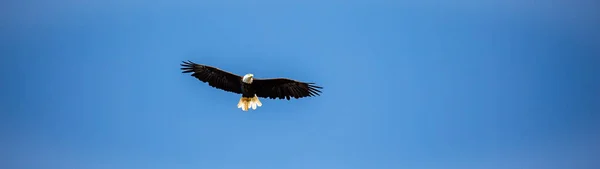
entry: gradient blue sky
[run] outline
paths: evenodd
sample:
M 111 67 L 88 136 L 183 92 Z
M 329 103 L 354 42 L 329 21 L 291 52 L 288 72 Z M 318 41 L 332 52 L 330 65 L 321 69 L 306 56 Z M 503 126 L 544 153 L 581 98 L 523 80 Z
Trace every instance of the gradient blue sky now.
M 310 168 L 315 169 L 513 169 L 517 168 L 556 169 L 589 169 L 599 167 L 600 145 L 600 87 L 600 33 L 600 2 L 591 0 L 561 0 L 533 3 L 518 0 L 454 1 L 308 1 L 296 2 L 266 1 L 146 1 L 116 0 L 88 1 L 56 0 L 50 1 L 8 0 L 0 2 L 1 134 L 0 168 L 11 169 L 284 169 Z M 213 65 L 238 74 L 253 73 L 258 77 L 285 77 L 314 82 L 325 87 L 321 97 L 290 101 L 262 100 L 264 105 L 256 111 L 243 112 L 235 107 L 240 96 L 214 89 L 181 72 L 179 64 L 183 59 Z

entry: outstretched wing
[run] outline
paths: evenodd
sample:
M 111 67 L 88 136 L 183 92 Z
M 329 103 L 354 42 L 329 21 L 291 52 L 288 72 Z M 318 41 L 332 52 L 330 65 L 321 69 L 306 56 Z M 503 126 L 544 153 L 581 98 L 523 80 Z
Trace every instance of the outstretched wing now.
M 321 91 L 318 89 L 322 89 L 322 87 L 314 85 L 311 83 L 301 82 L 289 79 L 281 78 L 274 78 L 272 79 L 254 79 L 252 83 L 253 88 L 256 90 L 256 96 L 260 97 L 272 99 L 285 99 L 290 100 L 290 98 L 295 98 L 297 99 L 305 97 L 311 97 L 320 95 Z
M 242 94 L 241 85 L 242 87 L 241 81 L 242 77 L 219 69 L 211 66 L 197 64 L 193 62 L 189 61 L 185 61 L 180 65 L 184 67 L 182 67 L 183 73 L 193 73 L 190 75 L 211 86 L 222 90 L 239 94 Z

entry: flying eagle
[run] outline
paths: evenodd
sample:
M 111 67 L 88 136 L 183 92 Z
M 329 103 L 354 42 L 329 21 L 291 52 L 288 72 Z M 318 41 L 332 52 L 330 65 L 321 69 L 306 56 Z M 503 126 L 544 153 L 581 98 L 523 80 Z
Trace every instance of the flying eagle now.
M 210 66 L 198 64 L 190 61 L 183 61 L 181 70 L 185 73 L 193 73 L 190 75 L 215 88 L 234 93 L 241 94 L 242 96 L 239 101 L 237 106 L 246 112 L 250 107 L 254 110 L 262 105 L 258 98 L 259 97 L 273 99 L 288 99 L 293 98 L 297 99 L 307 97 L 319 96 L 321 92 L 322 87 L 314 85 L 314 83 L 300 82 L 295 80 L 284 78 L 256 79 L 253 74 L 247 74 L 242 77 L 238 75 Z

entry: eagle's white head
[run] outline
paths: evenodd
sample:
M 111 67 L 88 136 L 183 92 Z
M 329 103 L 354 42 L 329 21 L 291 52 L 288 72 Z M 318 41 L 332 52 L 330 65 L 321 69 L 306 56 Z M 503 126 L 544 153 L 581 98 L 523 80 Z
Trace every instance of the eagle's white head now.
M 255 75 L 251 74 L 247 74 L 243 77 L 242 81 L 247 84 L 251 84 L 253 81 L 253 76 Z

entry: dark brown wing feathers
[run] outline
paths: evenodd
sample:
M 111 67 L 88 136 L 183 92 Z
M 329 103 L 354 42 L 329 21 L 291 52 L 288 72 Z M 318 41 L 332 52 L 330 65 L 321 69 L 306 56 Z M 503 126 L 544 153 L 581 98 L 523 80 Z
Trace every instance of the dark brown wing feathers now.
M 242 94 L 241 85 L 242 87 L 241 81 L 242 77 L 219 69 L 214 67 L 203 65 L 197 64 L 193 62 L 189 61 L 183 61 L 181 70 L 184 71 L 181 73 L 193 73 L 190 75 L 201 81 L 207 83 L 211 86 L 222 90 L 239 94 Z
M 289 79 L 283 78 L 275 78 L 271 79 L 254 79 L 252 85 L 255 90 L 258 97 L 273 99 L 285 99 L 290 100 L 290 98 L 298 98 L 318 96 L 320 95 L 322 87 L 314 85 L 314 83 L 301 82 Z

